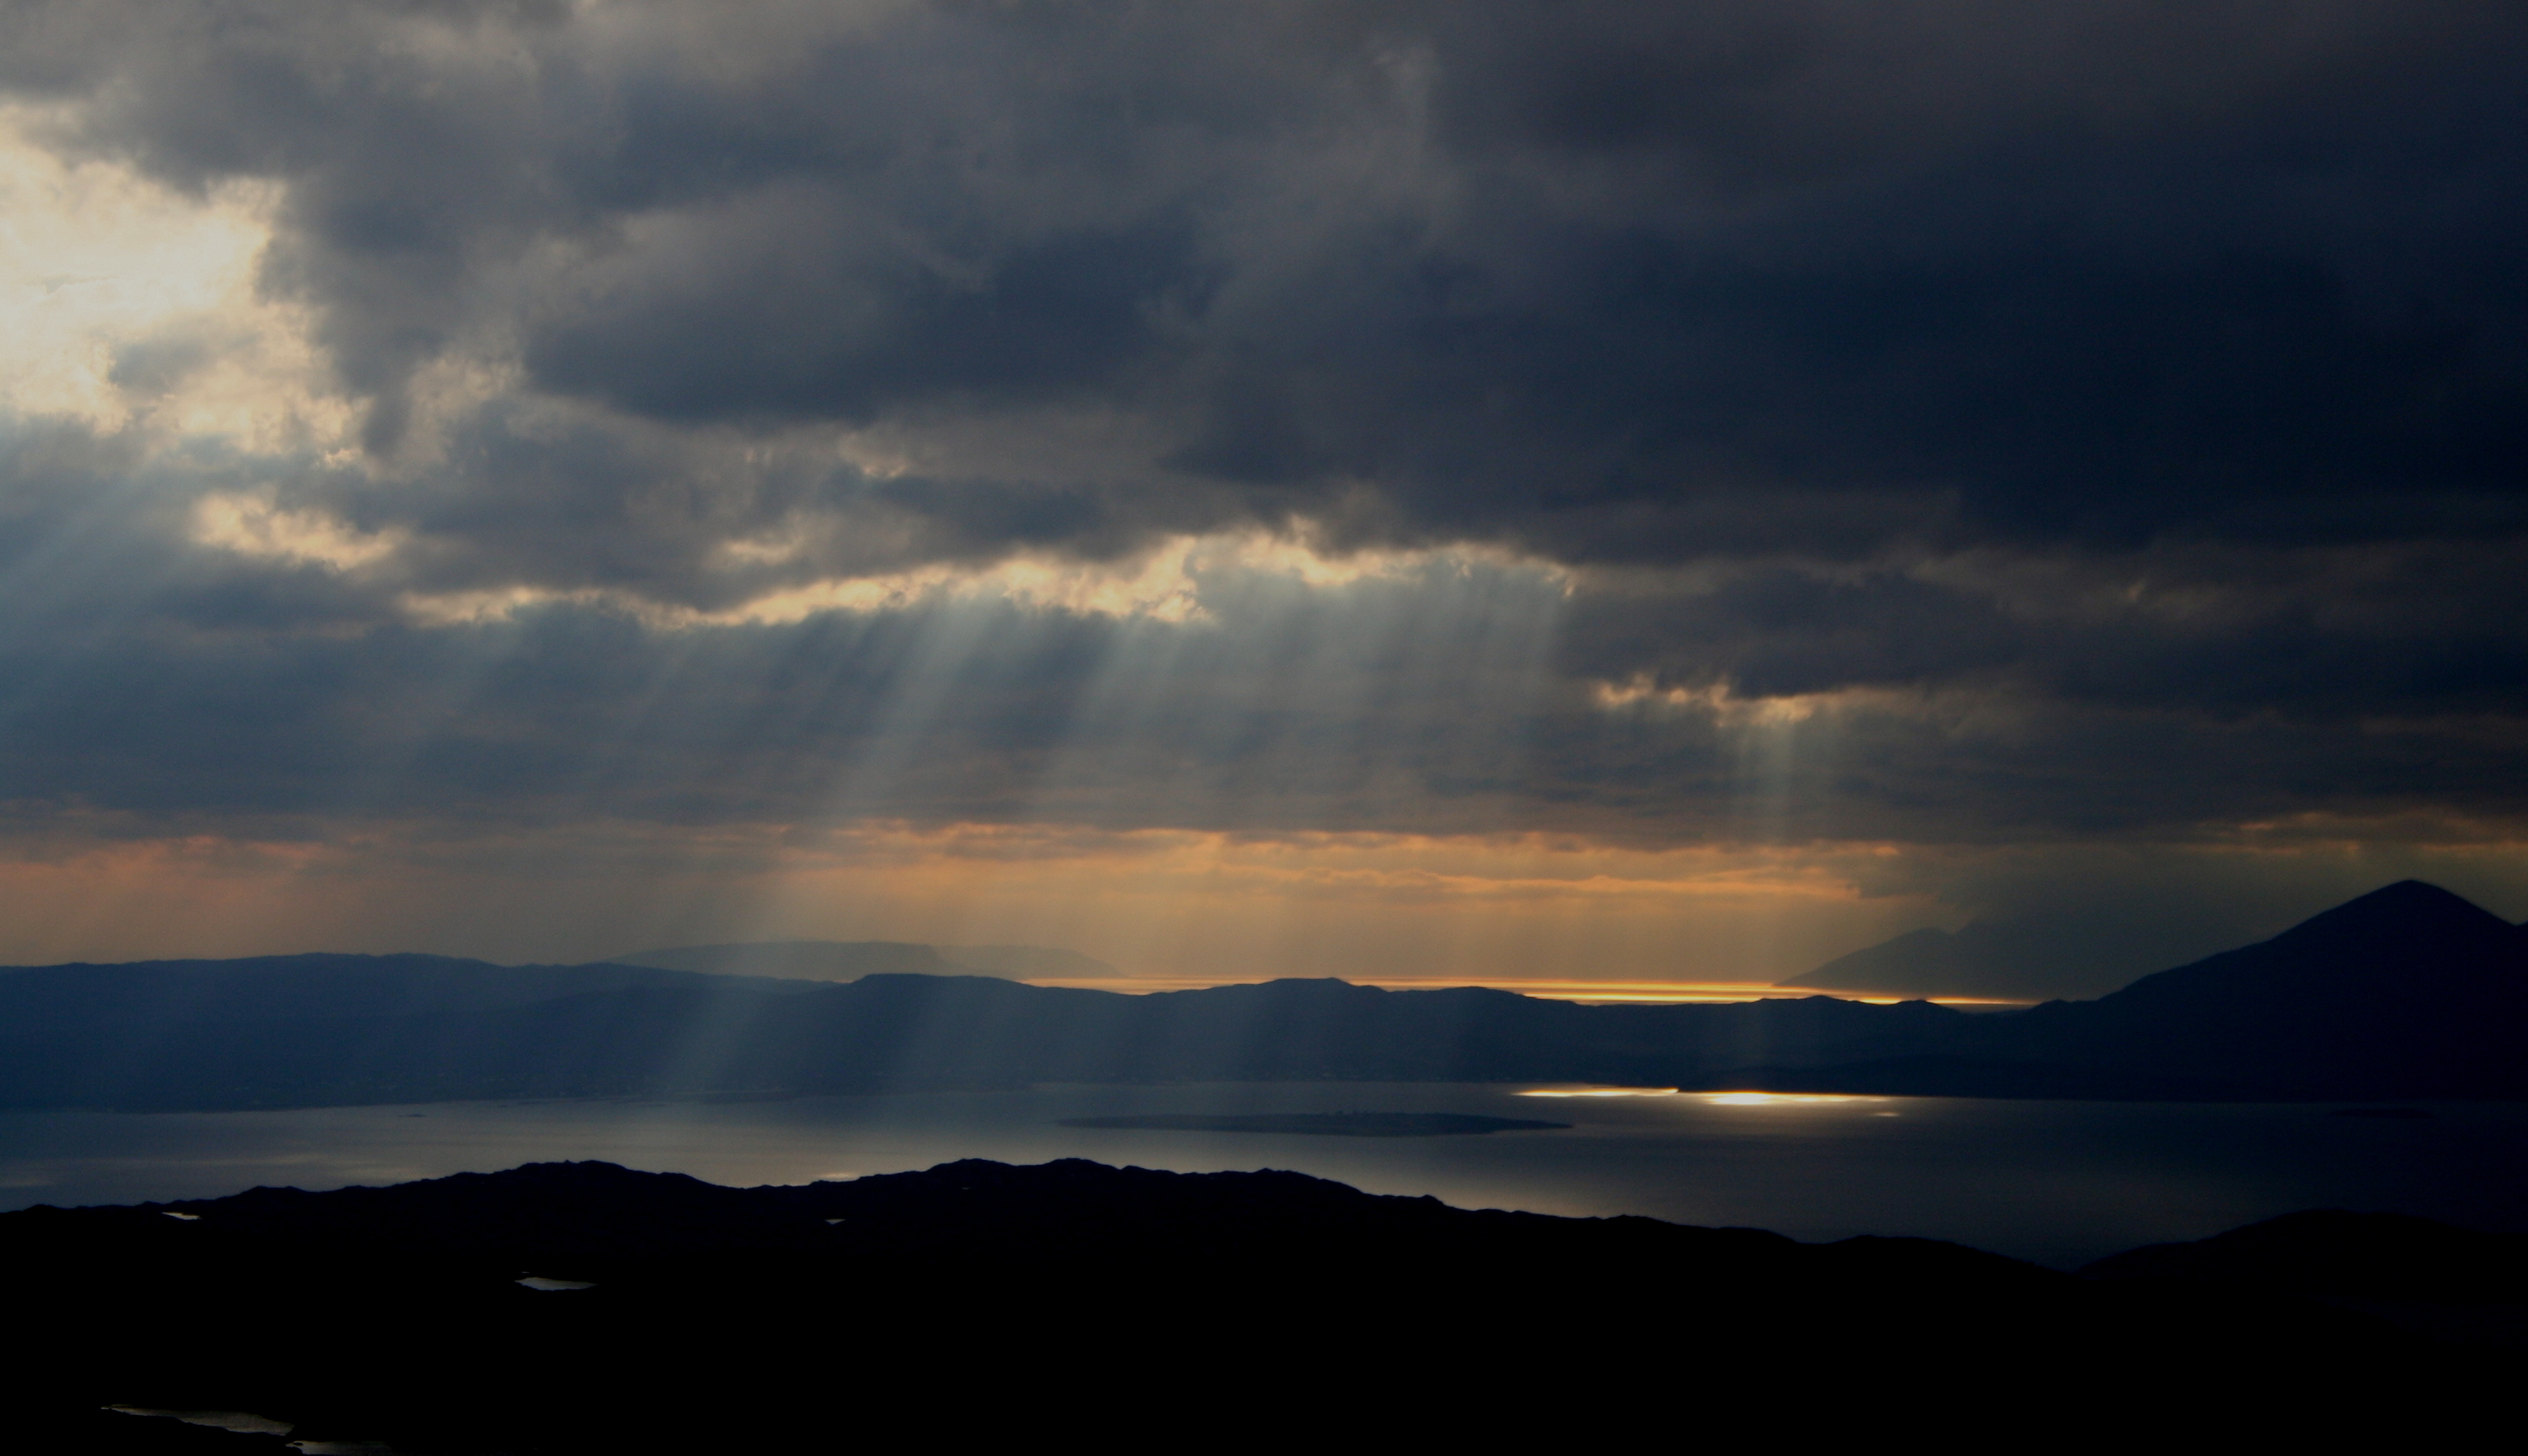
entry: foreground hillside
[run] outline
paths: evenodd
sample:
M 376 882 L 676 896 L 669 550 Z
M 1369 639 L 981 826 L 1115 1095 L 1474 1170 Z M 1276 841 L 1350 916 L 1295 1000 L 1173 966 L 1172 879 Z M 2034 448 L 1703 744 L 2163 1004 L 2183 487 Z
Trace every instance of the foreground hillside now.
M 1584 1006 L 1478 989 L 1401 992 L 1302 979 L 1141 996 L 1039 987 L 982 976 L 873 975 L 843 985 L 620 966 L 502 967 L 426 958 L 304 957 L 249 962 L 50 967 L 0 972 L 0 1107 L 231 1108 L 507 1097 L 728 1092 L 810 1094 L 1035 1083 L 1310 1079 L 1609 1082 L 1696 1087 L 1967 1096 L 2179 1099 L 2504 1098 L 2528 1095 L 2528 933 L 2438 888 L 2406 881 L 2335 909 L 2269 941 L 2158 974 L 2103 999 L 1977 1016 L 1920 1002 L 1881 1007 L 1821 997 L 1727 1006 Z
M 1649 1420 L 1714 1432 L 1758 1427 L 1800 1438 L 1842 1428 L 1960 1435 L 2117 1430 L 2246 1439 L 2381 1423 L 2416 1448 L 2497 1397 L 2502 1345 L 2434 1340 L 2372 1313 L 2185 1271 L 2089 1280 L 1941 1243 L 1885 1238 L 1808 1246 L 1761 1231 L 1460 1210 L 1280 1172 L 1178 1174 L 1070 1161 L 1028 1169 L 974 1161 L 847 1182 L 739 1190 L 601 1164 L 544 1165 L 378 1189 L 263 1190 L 207 1202 L 0 1215 L 18 1327 L 43 1333 L 22 1360 L 18 1427 L 43 1449 L 281 1450 L 279 1435 L 230 1435 L 100 1408 L 253 1413 L 309 1440 L 383 1440 L 403 1453 L 839 1450 L 889 1431 L 941 1443 L 1012 1438 L 1217 1444 L 1266 1438 L 1584 1440 Z M 2479 1299 L 2466 1269 L 2442 1260 L 2433 1285 L 2393 1292 L 2461 1305 Z M 2300 1264 L 2324 1266 L 2324 1238 L 2301 1235 Z

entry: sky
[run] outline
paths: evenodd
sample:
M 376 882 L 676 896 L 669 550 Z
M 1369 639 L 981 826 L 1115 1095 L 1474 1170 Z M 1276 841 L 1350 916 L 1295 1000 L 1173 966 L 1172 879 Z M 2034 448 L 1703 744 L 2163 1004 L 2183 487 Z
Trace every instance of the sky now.
M 2528 10 L 2467 3 L 1708 0 L 1704 3 L 670 3 L 666 0 L 9 0 L 0 43 L 0 962 L 355 949 L 570 962 L 671 943 L 810 938 L 1060 943 L 1148 975 L 1775 979 L 1906 930 L 2008 922 L 2064 948 L 2031 992 L 2107 982 L 2239 942 L 2408 874 L 2527 916 Z

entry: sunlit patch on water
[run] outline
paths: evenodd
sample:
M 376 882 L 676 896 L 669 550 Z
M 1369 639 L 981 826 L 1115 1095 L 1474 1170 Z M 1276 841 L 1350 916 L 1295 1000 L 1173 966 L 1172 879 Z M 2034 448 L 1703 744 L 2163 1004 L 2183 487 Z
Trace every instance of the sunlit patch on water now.
M 1632 1098 L 1676 1096 L 1678 1088 L 1621 1087 L 1599 1087 L 1531 1089 L 1519 1091 L 1516 1095 L 1527 1097 L 1567 1098 Z
M 1741 1107 L 1886 1102 L 1888 1098 L 1827 1094 L 1793 1094 L 1759 1092 L 1721 1092 L 1701 1095 L 1701 1100 L 1709 1105 Z
M 557 1291 L 580 1290 L 595 1287 L 594 1282 L 552 1278 L 531 1275 L 518 1278 L 515 1282 L 527 1288 L 542 1291 Z
M 248 1412 L 157 1409 L 116 1404 L 104 1408 L 111 1411 L 133 1416 L 173 1419 L 188 1425 L 201 1426 L 239 1433 L 285 1435 L 293 1429 L 292 1423 L 281 1421 Z
M 141 1417 L 172 1419 L 185 1424 L 246 1434 L 287 1435 L 294 1429 L 293 1424 L 248 1412 L 158 1409 L 118 1404 L 104 1407 L 108 1411 Z M 301 1440 L 289 1442 L 290 1447 L 308 1456 L 396 1456 L 392 1446 L 371 1440 Z
M 1505 991 L 1522 996 L 1596 1005 L 1725 1005 L 1773 1000 L 1803 1000 L 1822 996 L 1885 1006 L 1919 998 L 1940 1005 L 1978 1010 L 2020 1009 L 2032 1004 L 2028 1001 L 1957 997 L 1920 998 L 1760 983 L 1647 980 L 1587 980 L 1563 978 L 1511 978 L 1396 977 L 1354 974 L 1343 978 L 1351 984 L 1395 991 L 1426 991 L 1479 988 Z M 1050 988 L 1093 990 L 1134 995 L 1257 984 L 1261 976 L 1135 976 L 1128 977 L 1023 977 L 1027 984 Z

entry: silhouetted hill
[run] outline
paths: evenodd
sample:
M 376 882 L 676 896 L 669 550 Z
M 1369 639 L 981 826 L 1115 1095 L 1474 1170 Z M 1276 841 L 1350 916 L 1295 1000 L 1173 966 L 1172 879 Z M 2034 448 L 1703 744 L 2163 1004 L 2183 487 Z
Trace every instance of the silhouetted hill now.
M 2528 1096 L 2528 1062 L 2517 1054 L 2528 1031 L 2528 933 L 2438 887 L 2406 880 L 2342 905 L 2264 942 L 2153 975 L 2093 1003 L 2053 1003 L 2031 1010 L 1985 1039 L 2021 1057 L 2187 1082 L 2219 1082 L 2273 1094 L 2311 1098 Z
M 2080 1271 L 2092 1278 L 2145 1278 L 2228 1284 L 2285 1293 L 2390 1301 L 2528 1305 L 2528 1235 L 2480 1232 L 2401 1214 L 2311 1211 L 2266 1221 L 2194 1242 L 2152 1245 L 2110 1256 Z
M 2528 1235 L 2478 1232 L 2401 1214 L 2317 1211 L 2285 1216 L 2195 1242 L 2154 1245 L 2108 1257 L 2082 1270 L 2083 1276 L 2213 1285 L 2310 1298 L 2383 1319 L 2413 1332 L 2463 1343 L 2528 1348 Z
M 1304 978 L 1138 996 L 969 976 L 872 974 L 841 985 L 614 965 L 505 968 L 431 958 L 306 957 L 247 962 L 57 967 L 0 972 L 0 1107 L 225 1108 L 492 1097 L 738 1092 L 806 1094 L 1038 1083 L 1312 1079 L 1592 1082 L 1727 1089 L 2019 1097 L 2384 1100 L 2528 1096 L 2528 934 L 2432 886 L 2406 882 L 2328 911 L 2271 940 L 2148 977 L 2107 998 L 1973 1015 L 1922 1003 L 1876 1006 L 1821 997 L 1715 1006 L 1588 1006 L 1473 988 L 1401 992 Z
M 2409 998 L 2528 995 L 2528 938 L 2521 929 L 2437 885 L 2408 879 L 2387 886 L 2316 915 L 2264 942 L 2143 978 L 2100 1003 L 2131 1008 L 2204 1008 L 2211 1004 L 2321 997 L 2340 1001 L 2377 995 L 2385 989 Z
M 1878 1434 L 1926 1419 L 1953 1444 L 2079 1425 L 2082 1435 L 2184 1430 L 2221 1440 L 2320 1430 L 2339 1439 L 2389 1420 L 2405 1448 L 2427 1448 L 2504 1398 L 2493 1359 L 2291 1297 L 2169 1279 L 2080 1279 L 1949 1244 L 1885 1237 L 1808 1246 L 1762 1231 L 1461 1210 L 1283 1172 L 1178 1174 L 1070 1161 L 1024 1169 L 977 1161 L 847 1182 L 739 1190 L 601 1164 L 557 1164 L 331 1194 L 270 1188 L 198 1203 L 0 1214 L 15 1323 L 45 1335 L 17 1357 L 13 1434 L 49 1450 L 48 1430 L 95 1429 L 98 1406 L 248 1412 L 294 1425 L 293 1440 L 382 1439 L 408 1453 L 824 1450 L 863 1430 L 920 1429 L 954 1444 L 1088 1429 L 1104 1444 L 1247 1443 L 1347 1433 L 1386 1441 L 1532 1440 L 1657 1421 Z M 134 1442 L 169 1430 L 128 1416 Z

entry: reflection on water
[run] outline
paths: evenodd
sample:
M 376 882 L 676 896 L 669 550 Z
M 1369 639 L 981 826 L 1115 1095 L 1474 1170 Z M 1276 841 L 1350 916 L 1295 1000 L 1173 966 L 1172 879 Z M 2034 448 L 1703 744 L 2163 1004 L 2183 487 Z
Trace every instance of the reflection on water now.
M 173 1420 L 185 1424 L 240 1433 L 286 1435 L 295 1429 L 292 1424 L 248 1412 L 158 1409 L 117 1404 L 102 1409 L 130 1416 Z M 304 1439 L 289 1442 L 289 1447 L 307 1456 L 397 1456 L 394 1449 L 384 1443 L 364 1440 L 339 1441 Z
M 187 1425 L 199 1426 L 239 1433 L 285 1435 L 294 1429 L 292 1424 L 247 1412 L 157 1409 L 117 1404 L 103 1409 L 133 1416 L 172 1419 Z
M 1871 1233 L 1936 1236 L 2064 1266 L 2149 1241 L 2193 1238 L 2284 1212 L 2324 1207 L 2411 1212 L 2484 1228 L 2528 1230 L 2528 1106 L 2432 1103 L 2430 1118 L 2336 1118 L 2332 1106 L 2113 1104 L 1675 1092 L 1671 1089 L 1374 1083 L 1269 1083 L 1162 1086 L 1087 1086 L 730 1104 L 559 1102 L 392 1107 L 219 1114 L 126 1115 L 72 1113 L 0 1115 L 0 1205 L 119 1203 L 219 1196 L 258 1184 L 375 1184 L 549 1160 L 600 1159 L 742 1186 L 903 1170 L 969 1156 L 1027 1164 L 1065 1156 L 1191 1171 L 1286 1167 L 1384 1193 L 1432 1194 L 1453 1204 L 1575 1215 L 1641 1214 L 1684 1222 L 1767 1227 L 1807 1240 Z M 1573 1093 L 1553 1110 L 1571 1129 L 1498 1137 L 1379 1138 L 1287 1135 L 1270 1140 L 1185 1127 L 1063 1126 L 1063 1119 L 1360 1114 L 1533 1115 L 1533 1093 Z

